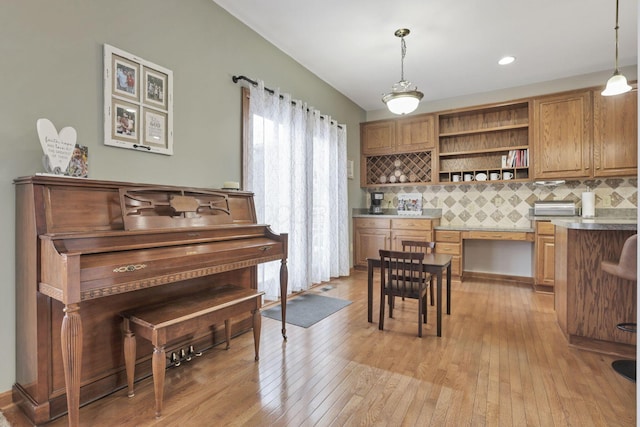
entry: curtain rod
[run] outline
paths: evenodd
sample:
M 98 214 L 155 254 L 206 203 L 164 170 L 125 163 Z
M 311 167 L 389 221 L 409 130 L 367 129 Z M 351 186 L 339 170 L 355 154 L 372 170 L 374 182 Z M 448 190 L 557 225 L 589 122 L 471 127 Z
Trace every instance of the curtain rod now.
M 258 86 L 258 82 L 255 81 L 243 75 L 239 75 L 241 76 L 232 76 L 232 79 L 234 83 L 238 83 L 239 80 L 244 80 L 248 82 L 254 86 Z M 275 91 L 265 86 L 264 89 L 266 91 L 273 95 L 274 93 L 275 95 Z M 283 99 L 283 95 L 280 95 L 280 98 Z
M 243 80 L 248 82 L 249 83 L 254 86 L 258 86 L 258 82 L 255 81 L 243 75 L 238 75 L 240 76 L 232 76 L 232 81 L 237 84 L 239 80 Z M 265 86 L 264 89 L 266 91 L 273 95 L 275 94 L 275 91 Z M 336 124 L 338 128 L 342 129 L 342 126 L 340 124 Z M 320 119 L 324 120 L 324 116 L 320 114 Z M 281 95 L 279 95 L 280 100 L 285 98 Z M 291 102 L 295 105 L 296 103 L 293 99 Z M 309 109 L 306 110 L 309 111 Z

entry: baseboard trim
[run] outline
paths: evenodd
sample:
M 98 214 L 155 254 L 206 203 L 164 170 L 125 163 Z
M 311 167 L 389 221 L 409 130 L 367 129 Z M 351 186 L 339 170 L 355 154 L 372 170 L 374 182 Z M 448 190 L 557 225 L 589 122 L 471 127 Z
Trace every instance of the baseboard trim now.
M 569 346 L 579 349 L 608 355 L 617 357 L 621 357 L 631 359 L 635 359 L 636 355 L 636 344 L 617 343 L 589 338 L 573 335 L 569 335 Z
M 0 410 L 4 410 L 12 406 L 13 406 L 12 391 L 13 390 L 10 390 L 0 393 Z
M 533 286 L 534 282 L 533 277 L 517 276 L 499 274 L 491 273 L 468 271 L 463 271 L 463 277 L 465 281 L 469 279 L 475 279 L 492 280 L 497 282 L 510 283 L 515 283 Z

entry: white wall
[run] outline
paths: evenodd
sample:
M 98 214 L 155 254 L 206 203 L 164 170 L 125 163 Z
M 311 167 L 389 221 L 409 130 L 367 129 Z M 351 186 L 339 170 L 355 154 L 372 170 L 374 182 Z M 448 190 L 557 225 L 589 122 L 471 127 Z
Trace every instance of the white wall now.
M 551 81 L 545 81 L 523 86 L 503 89 L 489 92 L 485 92 L 479 87 L 477 93 L 470 95 L 447 99 L 431 101 L 422 101 L 414 114 L 444 111 L 450 109 L 474 106 L 497 102 L 502 102 L 565 91 L 590 87 L 600 86 L 604 87 L 607 80 L 611 77 L 613 70 L 604 70 L 600 72 L 568 77 Z M 381 109 L 367 112 L 367 121 L 396 117 L 381 105 Z M 637 81 L 637 65 L 619 69 L 630 81 Z

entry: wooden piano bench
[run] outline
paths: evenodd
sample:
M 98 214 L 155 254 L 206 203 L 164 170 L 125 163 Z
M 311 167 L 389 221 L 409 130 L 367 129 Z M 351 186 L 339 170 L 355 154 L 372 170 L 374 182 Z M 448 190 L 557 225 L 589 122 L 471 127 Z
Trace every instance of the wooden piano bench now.
M 162 410 L 166 363 L 165 352 L 166 343 L 185 336 L 206 326 L 224 321 L 225 327 L 226 349 L 230 347 L 230 318 L 248 312 L 252 313 L 255 354 L 255 360 L 259 360 L 259 348 L 261 325 L 260 309 L 263 292 L 232 285 L 225 285 L 151 306 L 145 306 L 121 313 L 123 318 L 124 352 L 129 397 L 134 397 L 134 375 L 136 360 L 136 335 L 150 341 L 154 347 L 152 366 L 155 400 L 155 415 L 160 418 Z

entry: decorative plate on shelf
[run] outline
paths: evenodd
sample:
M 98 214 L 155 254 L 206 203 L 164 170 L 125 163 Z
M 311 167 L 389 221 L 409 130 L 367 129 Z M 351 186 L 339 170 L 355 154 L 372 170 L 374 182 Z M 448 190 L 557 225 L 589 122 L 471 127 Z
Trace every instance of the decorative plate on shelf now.
M 476 173 L 475 180 L 478 181 L 486 181 L 487 179 L 487 175 L 484 173 L 478 173 L 477 175 Z

